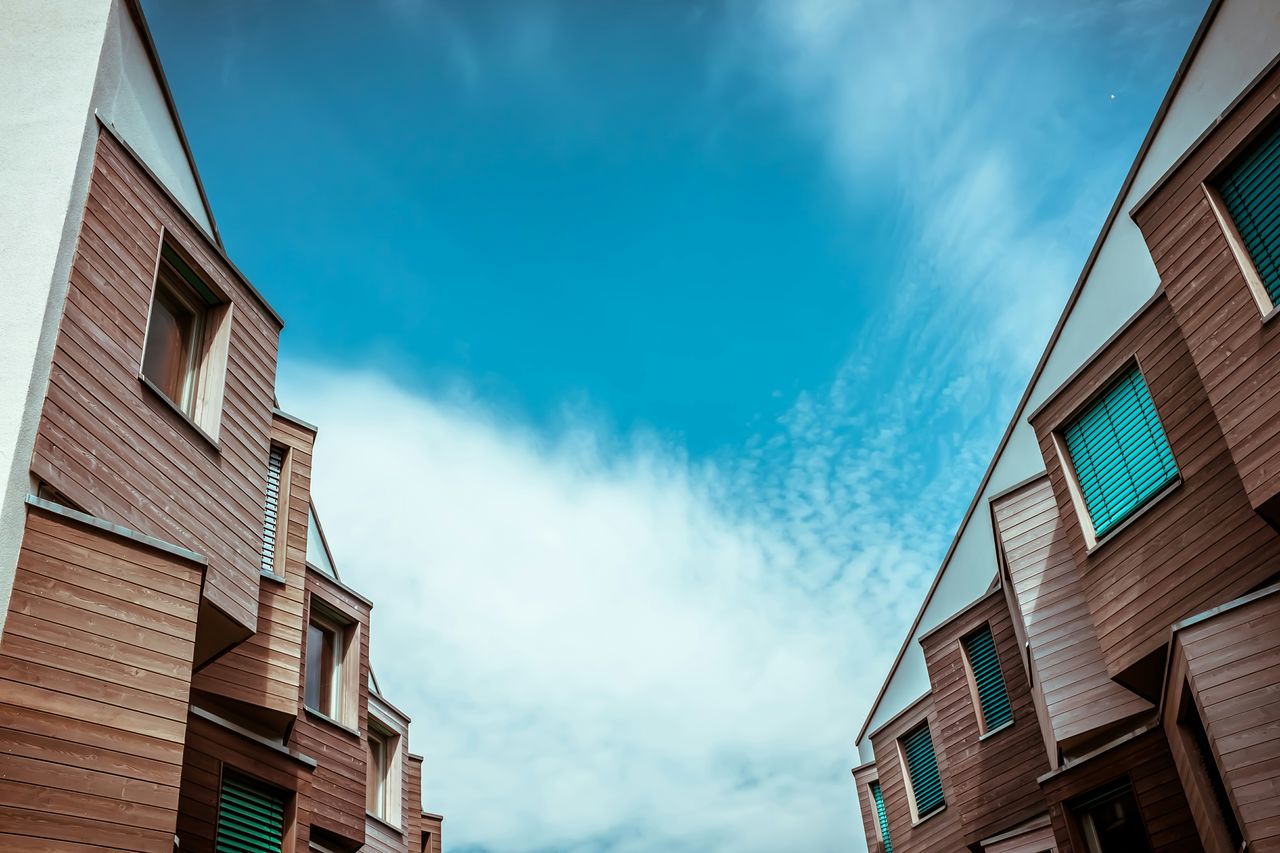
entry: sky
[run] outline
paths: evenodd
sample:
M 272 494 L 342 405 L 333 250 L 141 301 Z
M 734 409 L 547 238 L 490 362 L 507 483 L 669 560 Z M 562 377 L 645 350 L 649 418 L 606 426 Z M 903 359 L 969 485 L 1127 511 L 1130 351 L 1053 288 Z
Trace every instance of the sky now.
M 414 718 L 410 748 L 425 756 L 425 805 L 443 815 L 450 853 L 621 853 L 864 849 L 853 784 L 854 739 L 1053 326 L 1204 7 L 1204 0 L 943 3 L 920 0 L 597 0 L 317 0 L 304 6 L 247 0 L 177 3 L 143 2 L 229 254 L 286 319 L 278 386 L 283 408 L 320 426 L 312 491 L 343 579 L 374 599 L 371 659 L 387 697 Z

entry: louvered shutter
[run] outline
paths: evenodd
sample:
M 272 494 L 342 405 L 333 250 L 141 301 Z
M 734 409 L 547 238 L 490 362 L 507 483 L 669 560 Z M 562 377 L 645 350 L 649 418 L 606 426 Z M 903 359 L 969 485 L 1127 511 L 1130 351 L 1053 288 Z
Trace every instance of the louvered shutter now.
M 1265 138 L 1228 173 L 1219 190 L 1228 212 L 1274 305 L 1280 304 L 1280 127 Z
M 281 853 L 284 835 L 284 799 L 281 792 L 243 776 L 228 772 L 223 775 L 215 843 L 215 853 Z
M 969 637 L 964 644 L 977 689 L 980 708 L 987 732 L 1012 722 L 1013 716 L 992 633 L 988 627 Z
M 880 829 L 880 834 L 883 844 L 885 853 L 892 853 L 892 847 L 883 795 L 878 781 L 873 781 L 870 785 L 871 792 L 873 797 Z
M 263 571 L 274 573 L 278 523 L 281 499 L 282 474 L 286 452 L 286 448 L 273 444 L 270 451 L 265 502 L 265 510 L 261 567 Z
M 915 800 L 917 815 L 922 817 L 942 807 L 945 801 L 937 762 L 929 729 L 927 723 L 904 738 L 902 744 L 906 757 L 909 780 Z
M 1097 536 L 1103 535 L 1176 477 L 1177 468 L 1146 385 L 1138 368 L 1134 366 L 1128 370 L 1080 417 L 1065 430 L 1063 434 L 1082 494 Z

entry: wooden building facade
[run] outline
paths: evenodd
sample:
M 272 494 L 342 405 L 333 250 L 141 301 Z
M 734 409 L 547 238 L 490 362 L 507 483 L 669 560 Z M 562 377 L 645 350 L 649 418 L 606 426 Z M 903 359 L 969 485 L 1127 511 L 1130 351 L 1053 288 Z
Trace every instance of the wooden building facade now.
M 852 771 L 865 837 L 871 851 L 1000 851 L 1004 853 L 1108 853 L 1280 851 L 1280 307 L 1280 59 L 1277 55 L 1128 210 L 1160 277 L 1150 298 L 1026 414 L 1043 470 L 986 497 L 977 511 L 989 513 L 997 565 L 987 593 L 916 636 L 930 681 L 925 695 L 866 731 L 873 755 Z
M 91 169 L 29 466 L 30 482 L 20 552 L 0 638 L 0 849 L 17 851 L 101 851 L 300 853 L 307 851 L 439 852 L 441 817 L 422 810 L 422 758 L 409 753 L 409 719 L 376 690 L 369 664 L 372 603 L 341 581 L 316 526 L 310 494 L 314 427 L 275 408 L 275 379 L 281 320 L 226 256 L 215 232 L 200 222 L 109 122 L 93 120 Z M 150 41 L 136 3 L 115 2 L 111 9 Z

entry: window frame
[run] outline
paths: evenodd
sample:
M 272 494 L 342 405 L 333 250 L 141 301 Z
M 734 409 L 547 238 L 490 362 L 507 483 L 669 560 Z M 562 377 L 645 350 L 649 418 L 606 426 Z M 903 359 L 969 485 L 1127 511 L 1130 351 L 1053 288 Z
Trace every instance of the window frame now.
M 267 485 L 269 490 L 270 480 L 271 460 L 278 448 L 282 454 L 274 523 L 271 565 L 269 570 L 262 565 L 262 574 L 267 575 L 277 580 L 284 580 L 286 576 L 286 563 L 292 468 L 294 449 L 288 443 L 272 440 L 269 445 Z M 263 556 L 265 562 L 266 536 L 267 532 L 266 495 L 264 495 Z
M 270 782 L 240 768 L 224 761 L 219 763 L 217 785 L 217 807 L 214 820 L 214 839 L 216 843 L 222 822 L 222 813 L 223 793 L 228 776 L 237 777 L 244 786 L 265 789 L 278 797 L 281 806 L 282 824 L 281 853 L 292 850 L 296 841 L 295 834 L 297 817 L 296 812 L 297 802 L 296 791 Z
M 1015 719 L 1013 712 L 1013 702 L 1008 689 L 1009 681 L 1006 677 L 1003 662 L 1000 657 L 994 630 L 987 620 L 965 634 L 959 640 L 960 652 L 970 694 L 976 714 L 980 740 L 999 733 L 1013 726 Z M 985 632 L 990 635 L 997 666 L 999 670 L 1006 700 L 1009 706 L 1010 716 L 1009 720 L 994 727 L 989 727 L 986 720 L 986 713 L 978 686 L 976 672 L 973 664 L 968 642 Z
M 368 720 L 366 738 L 366 758 L 369 762 L 369 771 L 366 775 L 366 814 L 397 830 L 401 831 L 402 815 L 401 801 L 403 797 L 402 780 L 403 770 L 402 755 L 402 734 L 391 725 L 377 718 L 371 710 Z M 381 746 L 383 761 L 380 771 L 378 795 L 376 801 L 368 787 L 373 773 L 372 750 L 369 745 L 371 741 L 378 741 Z
M 171 410 L 177 414 L 217 451 L 220 431 L 233 317 L 233 305 L 229 297 L 214 284 L 168 229 L 162 227 L 154 262 L 152 280 L 146 310 L 146 320 L 137 370 L 138 380 Z M 195 318 L 184 358 L 182 385 L 176 396 L 147 373 L 148 350 L 152 343 L 157 301 L 163 298 L 172 299 L 193 312 Z
M 1135 353 L 1106 375 L 1083 401 L 1078 405 L 1051 430 L 1050 436 L 1053 449 L 1064 475 L 1064 480 L 1085 541 L 1086 553 L 1090 553 L 1118 535 L 1151 507 L 1182 483 L 1182 471 L 1154 396 L 1151 392 L 1141 358 Z M 1163 438 L 1175 468 L 1174 475 L 1163 485 L 1144 497 L 1133 507 L 1113 522 L 1103 533 L 1099 534 L 1088 507 L 1073 458 L 1068 448 L 1065 434 L 1112 390 L 1129 371 L 1136 371 L 1150 399 Z
M 945 811 L 947 807 L 946 792 L 942 780 L 942 769 L 938 757 L 937 743 L 933 737 L 932 730 L 927 717 L 910 727 L 901 735 L 894 739 L 908 801 L 913 827 Z M 904 741 L 922 729 L 928 731 L 940 788 L 943 796 L 939 805 L 927 813 L 921 814 L 918 807 L 915 790 L 915 781 L 911 774 Z
M 305 710 L 358 734 L 360 653 L 360 624 L 312 594 L 307 622 L 308 629 L 304 651 L 303 702 Z M 311 679 L 313 675 L 310 647 L 312 626 L 333 639 L 330 646 L 332 659 L 329 668 L 328 700 L 329 708 L 317 707 L 311 703 Z M 319 687 L 322 696 L 326 692 L 322 683 Z

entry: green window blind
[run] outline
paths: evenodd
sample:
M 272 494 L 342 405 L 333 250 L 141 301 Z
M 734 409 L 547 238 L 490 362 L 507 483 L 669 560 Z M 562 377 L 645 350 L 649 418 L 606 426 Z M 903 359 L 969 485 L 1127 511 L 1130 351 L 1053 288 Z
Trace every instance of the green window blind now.
M 929 729 L 927 723 L 905 737 L 902 744 L 906 759 L 910 785 L 915 799 L 917 815 L 922 817 L 942 807 L 945 801 L 938 767 Z
M 1228 213 L 1249 253 L 1273 304 L 1280 304 L 1280 128 L 1276 128 L 1247 154 L 1228 174 L 1219 189 Z
M 1135 365 L 1118 378 L 1090 408 L 1067 428 L 1063 435 L 1096 536 L 1102 536 L 1175 478 L 1178 471 L 1151 398 L 1141 374 Z
M 873 798 L 885 853 L 892 853 L 892 847 L 883 795 L 878 781 L 874 781 L 869 784 Z
M 216 853 L 281 853 L 284 834 L 284 799 L 280 791 L 235 773 L 224 772 L 220 794 L 215 846 Z
M 1012 721 L 1013 715 L 992 633 L 988 627 L 964 640 L 964 647 L 974 678 L 981 712 L 988 732 Z

